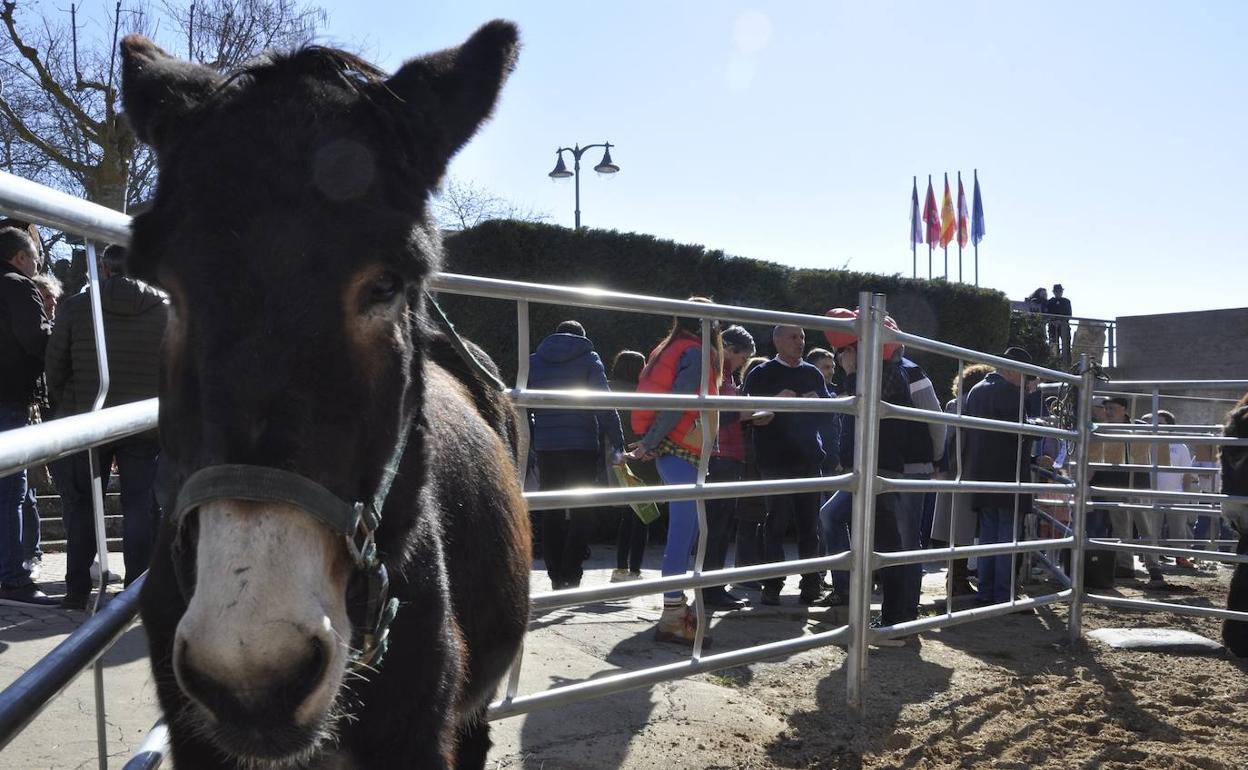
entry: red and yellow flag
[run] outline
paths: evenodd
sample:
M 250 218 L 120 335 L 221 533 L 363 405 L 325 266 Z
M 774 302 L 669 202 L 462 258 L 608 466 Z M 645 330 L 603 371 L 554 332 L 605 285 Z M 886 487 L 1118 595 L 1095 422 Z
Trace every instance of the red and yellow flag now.
M 946 248 L 955 238 L 957 227 L 956 215 L 947 173 L 945 173 L 943 198 L 941 210 L 941 220 L 940 245 Z

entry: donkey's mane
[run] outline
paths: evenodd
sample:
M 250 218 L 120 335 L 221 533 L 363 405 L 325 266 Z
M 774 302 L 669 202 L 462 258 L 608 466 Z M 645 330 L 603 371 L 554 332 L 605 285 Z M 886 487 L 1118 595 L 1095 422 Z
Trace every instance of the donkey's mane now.
M 334 78 L 358 93 L 366 93 L 365 87 L 385 82 L 386 73 L 358 55 L 344 50 L 318 45 L 307 45 L 287 52 L 267 51 L 250 60 L 229 75 L 218 88 L 219 93 L 237 85 L 262 83 L 271 80 L 284 80 L 309 75 Z

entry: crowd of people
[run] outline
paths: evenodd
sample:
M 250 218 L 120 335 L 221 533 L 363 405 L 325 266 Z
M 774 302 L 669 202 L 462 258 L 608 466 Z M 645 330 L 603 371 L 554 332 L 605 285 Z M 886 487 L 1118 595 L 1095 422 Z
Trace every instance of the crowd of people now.
M 759 358 L 754 338 L 744 327 L 712 325 L 711 375 L 702 383 L 702 319 L 678 316 L 648 355 L 625 349 L 614 356 L 610 377 L 579 322 L 566 321 L 540 343 L 530 362 L 531 386 L 684 394 L 700 393 L 797 398 L 830 398 L 856 389 L 858 340 L 849 333 L 826 332 L 827 346 L 807 349 L 806 332 L 798 326 L 777 325 L 770 334 L 774 357 Z M 629 463 L 640 475 L 665 484 L 694 484 L 704 444 L 701 412 L 635 409 L 622 420 L 614 410 L 534 410 L 532 432 L 539 489 L 547 490 L 593 484 L 593 464 L 605 455 L 605 463 Z M 754 411 L 712 413 L 708 481 L 777 480 L 836 475 L 854 467 L 854 417 L 831 412 Z M 795 492 L 706 501 L 707 539 L 703 568 L 714 571 L 731 562 L 738 566 L 784 561 L 786 536 L 795 532 L 797 558 L 806 559 L 849 550 L 851 493 Z M 905 552 L 948 542 L 951 503 L 931 494 L 890 492 L 878 496 L 875 507 L 875 549 Z M 880 475 L 921 480 L 958 471 L 947 461 L 953 441 L 943 424 L 887 419 L 880 425 L 878 467 Z M 566 510 L 544 512 L 540 522 L 540 551 L 554 589 L 579 586 L 586 552 L 588 519 Z M 897 343 L 884 346 L 882 399 L 903 406 L 943 412 L 930 377 Z M 1014 481 L 1028 470 L 1015 464 L 1014 435 L 968 430 L 963 478 Z M 965 414 L 1016 421 L 1022 375 L 986 368 L 978 386 L 964 373 Z M 992 542 L 1012 540 L 1013 495 L 975 495 L 969 504 L 959 504 L 954 532 Z M 889 625 L 917 619 L 923 568 L 918 564 L 882 568 L 876 576 L 883 602 L 878 624 Z M 667 538 L 659 571 L 665 576 L 685 573 L 698 536 L 696 503 L 679 499 L 668 506 Z M 974 589 L 964 562 L 958 574 L 957 588 L 989 604 L 1010 599 L 1010 556 L 979 560 L 979 588 Z M 627 510 L 621 516 L 613 582 L 640 578 L 647 527 Z M 716 609 L 740 609 L 743 593 L 764 605 L 780 605 L 784 578 L 705 589 L 704 603 Z M 839 606 L 848 604 L 848 574 L 837 571 L 802 574 L 796 600 L 804 605 Z M 664 608 L 656 632 L 657 640 L 690 644 L 696 632 L 695 617 L 683 590 L 664 595 Z M 1026 351 L 1011 347 L 1005 356 L 1028 363 Z M 855 318 L 855 311 L 837 308 L 827 312 L 832 317 Z
M 44 257 L 37 231 L 28 225 L 11 221 L 0 224 L 0 377 L 0 432 L 50 419 L 92 411 L 100 383 L 90 297 L 85 291 L 62 300 L 59 281 L 43 268 Z M 37 582 L 42 570 L 41 531 L 35 488 L 26 470 L 0 479 L 0 604 L 85 609 L 96 578 L 92 573 L 97 551 L 92 498 L 92 465 L 85 451 L 53 462 L 48 468 L 60 500 L 66 539 L 66 592 L 63 598 L 48 597 Z M 168 318 L 168 302 L 160 292 L 124 275 L 125 249 L 112 245 L 102 252 L 98 267 L 109 375 L 105 408 L 157 396 L 159 348 Z M 147 569 L 160 515 L 154 492 L 158 470 L 158 444 L 154 431 L 111 442 L 92 450 L 100 485 L 108 487 L 114 467 L 119 476 L 123 559 L 127 585 Z
M 858 339 L 849 332 L 825 331 L 827 347 L 808 347 L 803 328 L 777 325 L 771 332 L 772 358 L 756 357 L 757 345 L 746 328 L 712 323 L 711 375 L 702 383 L 702 318 L 678 316 L 648 355 L 625 349 L 614 356 L 610 377 L 580 324 L 566 321 L 532 355 L 533 387 L 565 387 L 658 393 L 823 398 L 856 392 Z M 613 410 L 533 410 L 533 438 L 541 490 L 567 487 L 568 469 L 549 470 L 575 442 L 581 487 L 593 483 L 592 463 L 626 463 L 650 483 L 694 484 L 704 445 L 700 411 L 636 410 L 621 416 Z M 976 429 L 949 429 L 938 423 L 891 419 L 880 422 L 877 465 L 881 476 L 908 479 L 938 478 L 1004 482 L 1043 480 L 1071 483 L 1074 453 L 1067 441 Z M 712 413 L 708 482 L 807 478 L 840 474 L 854 467 L 854 416 L 832 412 L 753 411 Z M 706 500 L 705 571 L 785 560 L 784 539 L 795 534 L 797 558 L 806 559 L 849 550 L 852 493 L 842 491 L 829 495 L 804 492 Z M 875 550 L 890 552 L 1014 541 L 1034 504 L 1031 495 L 976 491 L 967 493 L 890 492 L 878 495 L 874 509 Z M 955 397 L 942 406 L 928 374 L 892 341 L 882 348 L 882 400 L 896 405 L 1018 423 L 1051 421 L 1055 398 L 1043 399 L 1037 379 L 1019 369 L 973 364 L 958 372 L 949 389 Z M 1140 507 L 1135 511 L 1096 499 L 1089 515 L 1089 535 L 1151 541 L 1200 538 L 1193 515 Z M 587 549 L 587 518 L 570 511 L 546 511 L 541 522 L 541 551 L 554 589 L 578 587 Z M 1017 598 L 1019 557 L 1007 554 L 977 558 L 974 570 L 965 559 L 954 560 L 948 581 L 953 597 L 994 605 Z M 879 568 L 874 575 L 882 606 L 875 625 L 893 625 L 918 618 L 923 564 Z M 686 573 L 698 536 L 696 503 L 688 500 L 670 502 L 661 574 Z M 704 589 L 703 598 L 709 608 L 731 610 L 750 602 L 782 604 L 783 577 Z M 648 527 L 626 508 L 621 514 L 613 582 L 640 578 Z M 693 642 L 697 621 L 684 591 L 667 592 L 655 639 L 685 644 Z M 801 574 L 796 599 L 800 604 L 833 607 L 848 604 L 847 572 Z M 1152 488 L 1153 474 L 1097 468 L 1092 485 Z M 1091 444 L 1092 462 L 1130 463 L 1130 444 L 1104 439 Z M 1158 450 L 1157 465 L 1188 468 L 1200 462 L 1184 444 L 1173 443 Z M 1200 482 L 1194 473 L 1156 472 L 1157 489 L 1196 491 Z M 1097 398 L 1097 423 L 1127 422 L 1123 398 Z M 1155 556 L 1144 555 L 1150 589 L 1166 586 Z M 1000 355 L 1023 366 L 1033 363 L 1026 349 L 1011 346 Z M 1134 577 L 1132 554 L 1123 553 L 1119 577 Z M 828 316 L 853 320 L 857 311 L 835 307 Z M 575 421 L 577 439 L 556 440 Z M 1173 425 L 1174 415 L 1159 410 L 1156 420 Z M 571 542 L 557 533 L 579 527 Z

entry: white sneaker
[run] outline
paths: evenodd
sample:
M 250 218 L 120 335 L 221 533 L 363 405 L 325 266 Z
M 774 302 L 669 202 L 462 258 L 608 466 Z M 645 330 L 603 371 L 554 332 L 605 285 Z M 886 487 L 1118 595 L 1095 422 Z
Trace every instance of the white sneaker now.
M 23 561 L 22 565 L 25 570 L 29 572 L 31 580 L 37 581 L 40 575 L 41 571 L 42 562 L 40 558 L 31 558 Z
M 610 583 L 628 582 L 641 579 L 642 576 L 640 572 L 635 573 L 622 569 L 614 569 L 611 574 Z
M 100 577 L 100 565 L 98 560 L 93 562 L 90 568 L 90 575 L 93 582 L 98 584 Z M 122 577 L 117 573 L 110 571 L 110 575 L 109 584 L 117 584 L 122 582 Z

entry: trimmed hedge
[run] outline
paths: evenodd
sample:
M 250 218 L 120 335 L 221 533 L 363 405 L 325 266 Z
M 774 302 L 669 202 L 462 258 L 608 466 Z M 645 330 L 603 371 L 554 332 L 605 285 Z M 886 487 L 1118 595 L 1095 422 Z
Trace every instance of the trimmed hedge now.
M 1000 352 L 1006 347 L 1010 330 L 1010 306 L 1002 293 L 961 284 L 838 270 L 796 269 L 769 262 L 732 256 L 696 245 L 680 244 L 642 234 L 597 230 L 574 230 L 545 224 L 496 219 L 445 238 L 445 271 L 465 274 L 542 283 L 598 287 L 619 291 L 681 299 L 695 295 L 707 296 L 720 303 L 817 314 L 835 306 L 855 307 L 860 290 L 886 293 L 889 311 L 903 330 L 977 350 Z M 625 348 L 647 353 L 668 329 L 669 317 L 534 304 L 530 306 L 531 336 L 533 347 L 563 319 L 579 319 L 609 368 L 614 353 Z M 494 356 L 508 379 L 514 377 L 517 359 L 515 302 L 442 294 L 439 301 L 456 327 Z M 957 361 L 916 351 L 912 358 L 927 368 L 942 398 L 947 398 Z M 760 355 L 773 354 L 769 327 L 747 327 L 756 339 Z M 826 346 L 822 334 L 808 332 L 808 347 Z

